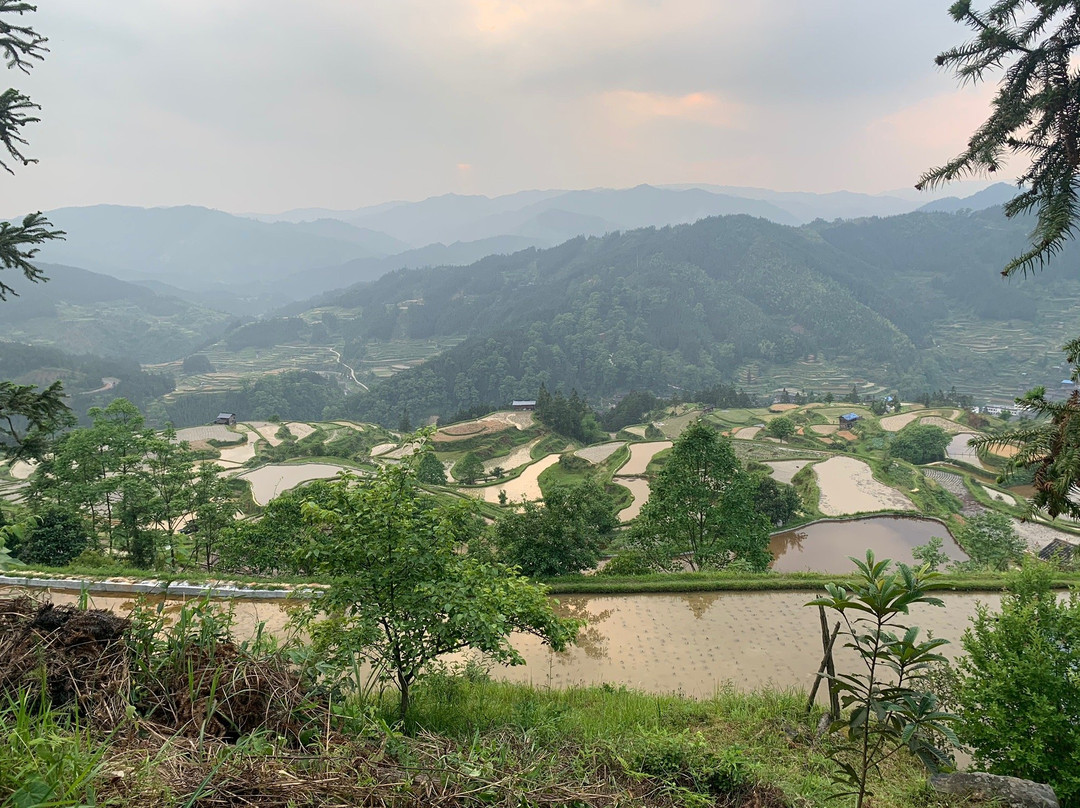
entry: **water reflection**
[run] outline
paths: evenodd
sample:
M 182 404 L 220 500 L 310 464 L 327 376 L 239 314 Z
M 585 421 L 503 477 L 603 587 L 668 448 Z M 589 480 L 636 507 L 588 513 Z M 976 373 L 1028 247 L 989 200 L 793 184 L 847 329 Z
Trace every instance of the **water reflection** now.
M 721 597 L 720 593 L 682 593 L 678 597 L 683 600 L 696 620 L 702 619 L 708 611 Z
M 966 560 L 967 556 L 951 537 L 945 525 L 935 520 L 910 517 L 874 517 L 865 519 L 841 521 L 823 521 L 773 535 L 769 544 L 774 556 L 773 570 L 779 572 L 816 571 L 834 573 L 844 573 L 852 570 L 851 557 L 862 558 L 870 548 L 879 559 L 889 558 L 899 563 L 913 564 L 912 548 L 928 543 L 933 536 L 943 537 L 944 543 L 943 550 L 953 562 Z

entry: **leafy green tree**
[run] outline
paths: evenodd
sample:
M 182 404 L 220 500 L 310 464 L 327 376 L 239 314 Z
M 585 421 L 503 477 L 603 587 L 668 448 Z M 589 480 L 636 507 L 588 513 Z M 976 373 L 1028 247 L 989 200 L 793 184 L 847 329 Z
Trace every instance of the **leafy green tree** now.
M 948 641 L 940 639 L 918 640 L 918 628 L 900 624 L 912 604 L 921 603 L 942 607 L 945 603 L 930 594 L 937 574 L 924 567 L 916 571 L 902 564 L 894 571 L 890 560 L 877 561 L 871 551 L 867 551 L 865 562 L 852 558 L 858 570 L 849 589 L 833 584 L 826 585 L 827 595 L 809 602 L 807 606 L 820 606 L 838 611 L 844 620 L 845 646 L 857 652 L 857 672 L 832 676 L 829 687 L 840 696 L 841 707 L 851 708 L 846 720 L 838 720 L 833 727 L 847 729 L 847 741 L 834 755 L 834 781 L 848 790 L 840 794 L 855 796 L 857 808 L 872 794 L 870 778 L 886 760 L 905 747 L 934 772 L 948 761 L 935 744 L 935 734 L 956 741 L 950 725 L 954 717 L 940 710 L 935 696 L 924 688 L 932 665 L 943 663 L 945 658 L 936 651 Z
M 754 508 L 769 520 L 770 525 L 778 526 L 782 525 L 792 518 L 802 507 L 802 501 L 797 491 L 792 485 L 779 482 L 767 474 L 755 475 L 756 483 L 756 489 L 754 493 Z
M 484 468 L 483 463 L 475 453 L 471 452 L 467 452 L 464 456 L 455 463 L 451 470 L 452 474 L 458 480 L 467 484 L 471 484 L 475 482 L 484 475 Z
M 0 457 L 6 455 L 13 458 L 42 458 L 53 434 L 75 423 L 75 418 L 65 402 L 62 384 L 59 380 L 38 393 L 35 385 L 19 385 L 9 381 L 0 381 Z
M 422 483 L 432 485 L 445 485 L 447 481 L 444 465 L 437 457 L 434 451 L 429 449 L 421 452 L 417 467 L 417 479 Z
M 331 658 L 360 656 L 371 662 L 382 679 L 394 682 L 400 693 L 400 718 L 407 718 L 412 684 L 437 657 L 467 648 L 475 649 L 504 664 L 520 664 L 523 660 L 508 639 L 513 630 L 536 634 L 558 651 L 574 640 L 580 623 L 557 618 L 543 588 L 518 575 L 513 569 L 462 551 L 471 535 L 466 503 L 445 507 L 422 495 L 409 463 L 382 468 L 373 478 L 333 482 L 329 504 L 305 503 L 305 515 L 316 530 L 308 533 L 304 555 L 314 571 L 331 579 L 329 589 L 312 603 L 313 610 L 328 620 L 312 628 L 317 645 Z
M 1080 76 L 1072 65 L 1080 41 L 1075 34 L 1080 27 L 1080 5 L 1058 0 L 995 0 L 984 11 L 974 10 L 971 0 L 957 0 L 949 9 L 952 19 L 969 27 L 976 34 L 972 40 L 938 55 L 936 64 L 953 70 L 963 82 L 979 83 L 998 70 L 1004 71 L 989 117 L 971 136 L 966 150 L 948 163 L 924 173 L 916 188 L 933 188 L 960 177 L 999 170 L 1009 155 L 1018 155 L 1027 168 L 1017 181 L 1022 190 L 1004 208 L 1007 217 L 1036 212 L 1031 248 L 1008 262 L 1002 274 L 1025 273 L 1045 264 L 1073 234 L 1080 209 L 1080 116 L 1075 103 L 1080 94 Z
M 931 571 L 936 572 L 950 561 L 950 557 L 942 550 L 944 543 L 943 538 L 934 536 L 926 544 L 917 546 L 912 549 L 913 559 L 923 564 Z
M 79 555 L 92 541 L 83 519 L 75 513 L 59 508 L 51 508 L 38 515 L 36 521 L 19 543 L 18 556 L 21 561 L 28 564 L 41 564 L 51 566 L 63 566 Z
M 698 421 L 687 428 L 675 443 L 665 465 L 652 486 L 651 494 L 631 528 L 629 542 L 660 566 L 669 566 L 683 556 L 693 569 L 725 567 L 737 560 L 754 570 L 763 571 L 773 559 L 769 549 L 769 520 L 755 509 L 754 500 L 757 483 L 741 466 L 729 441 L 705 423 Z
M 195 558 L 202 558 L 208 571 L 212 569 L 214 557 L 219 553 L 222 535 L 233 525 L 236 505 L 227 481 L 219 474 L 219 470 L 213 463 L 205 462 L 198 467 L 198 475 L 190 495 L 195 529 L 193 535 L 195 545 L 193 554 Z
M 271 500 L 263 510 L 261 518 L 235 523 L 224 530 L 218 540 L 219 551 L 217 569 L 229 572 L 260 575 L 291 574 L 308 574 L 313 570 L 296 551 L 309 541 L 307 535 L 311 528 L 304 518 L 302 508 L 305 501 L 327 506 L 332 500 L 329 482 L 319 480 L 286 492 Z
M 956 731 L 961 741 L 971 748 L 978 767 L 995 774 L 1018 777 L 1051 784 L 1063 807 L 1080 805 L 1080 715 L 1080 595 L 1075 591 L 1063 598 L 1051 589 L 1051 569 L 1032 560 L 1013 575 L 997 615 L 981 604 L 971 626 L 965 633 L 962 643 L 967 655 L 959 660 L 956 693 L 961 721 Z
M 976 568 L 986 568 L 1003 572 L 1013 563 L 1018 562 L 1022 559 L 1026 550 L 1026 542 L 1019 535 L 1010 517 L 1001 513 L 990 511 L 966 518 L 965 523 L 956 529 L 956 539 L 970 557 L 970 565 Z
M 915 464 L 925 464 L 945 459 L 945 450 L 951 439 L 948 433 L 939 427 L 928 424 L 912 423 L 901 429 L 891 441 L 889 448 L 891 455 Z
M 595 481 L 589 480 L 574 486 L 559 487 L 547 493 L 542 504 L 524 502 L 520 509 L 503 515 L 494 525 L 494 542 L 501 560 L 520 568 L 523 574 L 533 578 L 553 577 L 582 571 L 596 566 L 603 545 L 618 524 L 613 498 Z
M 769 421 L 766 427 L 766 435 L 777 438 L 782 442 L 790 438 L 797 431 L 797 427 L 795 423 L 790 417 L 784 416 L 780 416 Z

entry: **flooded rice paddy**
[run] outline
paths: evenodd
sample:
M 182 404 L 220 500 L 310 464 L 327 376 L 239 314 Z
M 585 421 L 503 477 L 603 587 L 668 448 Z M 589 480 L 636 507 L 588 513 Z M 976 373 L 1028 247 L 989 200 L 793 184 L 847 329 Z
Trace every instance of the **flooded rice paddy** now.
M 772 477 L 779 482 L 790 484 L 793 477 L 797 472 L 814 461 L 810 460 L 791 460 L 787 461 L 778 461 L 766 462 L 765 464 L 773 469 Z
M 490 459 L 484 462 L 484 469 L 486 473 L 491 473 L 493 469 L 500 467 L 505 471 L 510 471 L 528 463 L 532 462 L 531 450 L 541 440 L 538 438 L 525 445 L 516 448 L 507 455 Z
M 545 470 L 558 462 L 559 454 L 550 454 L 528 467 L 516 478 L 481 488 L 465 490 L 465 493 L 483 498 L 487 502 L 497 504 L 500 500 L 499 495 L 500 491 L 505 491 L 507 501 L 520 501 L 523 497 L 530 501 L 539 499 L 543 496 L 539 483 L 539 476 Z
M 648 501 L 650 494 L 650 488 L 649 483 L 646 479 L 638 477 L 614 477 L 613 482 L 628 489 L 633 496 L 633 502 L 618 513 L 619 522 L 626 522 L 637 517 L 643 505 Z
M 577 450 L 574 454 L 594 464 L 600 463 L 607 459 L 625 444 L 621 441 L 613 442 L 590 446 Z
M 935 535 L 944 539 L 943 550 L 953 562 L 967 560 L 967 556 L 951 537 L 945 525 L 935 520 L 906 517 L 875 517 L 866 519 L 846 521 L 821 521 L 771 536 L 770 546 L 775 558 L 772 569 L 778 572 L 794 572 L 815 571 L 831 573 L 843 573 L 851 571 L 853 567 L 850 557 L 864 558 L 867 549 L 872 549 L 878 559 L 888 558 L 900 563 L 915 564 L 911 551 L 914 547 L 925 544 Z
M 669 448 L 673 445 L 671 441 L 656 441 L 630 444 L 630 458 L 618 471 L 619 476 L 632 476 L 645 474 L 648 464 L 655 455 L 661 451 Z
M 874 479 L 870 468 L 865 462 L 846 456 L 835 456 L 814 466 L 820 490 L 819 510 L 825 515 L 834 516 L 882 510 L 915 510 L 914 505 L 906 496 Z
M 308 463 L 304 464 L 270 464 L 240 475 L 251 483 L 253 498 L 257 504 L 264 505 L 282 493 L 311 480 L 333 478 L 340 472 L 350 470 L 343 466 L 321 463 Z
M 706 698 L 723 686 L 749 692 L 766 686 L 809 689 L 822 655 L 818 611 L 803 605 L 815 595 L 809 592 L 734 592 L 726 593 L 648 594 L 605 596 L 562 596 L 559 611 L 589 620 L 577 646 L 557 655 L 532 636 L 514 636 L 513 642 L 528 664 L 514 668 L 494 668 L 495 678 L 555 687 L 607 683 L 659 693 L 677 692 Z M 950 657 L 960 653 L 959 641 L 980 601 L 995 610 L 1000 602 L 997 594 L 943 594 L 944 608 L 914 605 L 909 622 L 952 642 L 943 651 Z M 266 621 L 268 631 L 280 636 L 286 634 L 287 602 L 233 601 L 236 635 L 250 637 L 258 621 Z M 93 606 L 125 613 L 134 603 L 130 596 L 93 596 Z M 55 603 L 77 601 L 77 593 L 55 592 Z M 841 671 L 851 663 L 846 649 L 837 655 Z M 170 600 L 165 611 L 175 613 L 180 604 Z
M 952 438 L 946 449 L 946 453 L 948 457 L 955 460 L 959 460 L 980 468 L 984 468 L 975 449 L 968 445 L 968 441 L 978 436 L 969 432 L 961 432 Z

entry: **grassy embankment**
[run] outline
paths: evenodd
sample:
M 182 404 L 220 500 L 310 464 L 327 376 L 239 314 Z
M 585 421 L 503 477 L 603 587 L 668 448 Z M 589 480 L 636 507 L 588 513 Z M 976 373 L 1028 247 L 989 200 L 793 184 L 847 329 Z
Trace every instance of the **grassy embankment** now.
M 71 608 L 54 611 L 49 626 L 28 630 L 36 609 L 8 600 L 4 619 L 20 642 L 0 645 L 4 690 L 0 694 L 0 805 L 226 806 L 274 806 L 646 806 L 701 808 L 718 805 L 763 808 L 825 804 L 834 788 L 827 777 L 839 736 L 817 735 L 818 710 L 806 712 L 803 692 L 764 690 L 747 695 L 724 689 L 704 701 L 603 686 L 557 690 L 494 682 L 477 665 L 434 673 L 415 687 L 406 725 L 395 727 L 396 699 L 394 694 L 325 687 L 310 664 L 320 661 L 301 646 L 235 645 L 222 635 L 226 624 L 200 606 L 186 608 L 171 629 L 157 625 L 153 609 L 140 613 L 130 627 L 116 617 L 85 615 Z M 874 797 L 879 808 L 915 808 L 932 802 L 920 766 L 902 754 L 887 763 Z M 94 640 L 72 643 L 65 625 L 95 624 Z M 58 686 L 73 679 L 98 685 L 74 691 Z M 36 697 L 43 682 L 51 700 Z

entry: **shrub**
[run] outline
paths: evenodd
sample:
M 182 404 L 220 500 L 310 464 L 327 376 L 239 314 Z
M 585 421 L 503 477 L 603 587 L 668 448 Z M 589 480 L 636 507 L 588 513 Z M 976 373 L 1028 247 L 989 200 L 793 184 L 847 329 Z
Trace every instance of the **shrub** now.
M 20 542 L 18 548 L 18 558 L 25 563 L 53 566 L 63 566 L 83 552 L 90 540 L 90 536 L 81 517 L 69 511 L 53 508 L 41 515 L 39 521 Z
M 1010 581 L 1008 592 L 1002 598 L 1000 614 L 992 614 L 982 605 L 961 642 L 968 655 L 959 662 L 955 696 L 959 704 L 961 721 L 957 731 L 961 741 L 971 748 L 977 765 L 992 773 L 1029 779 L 1051 784 L 1064 808 L 1080 805 L 1080 705 L 1080 595 L 1074 592 L 1064 600 L 1051 590 L 1051 573 L 1049 567 L 1030 560 Z
M 890 443 L 890 451 L 892 455 L 914 464 L 925 464 L 945 459 L 945 450 L 951 439 L 948 433 L 935 425 L 912 423 L 900 430 Z

